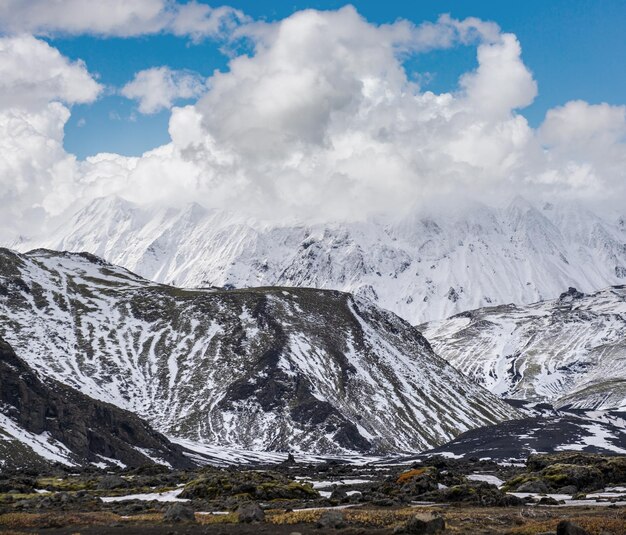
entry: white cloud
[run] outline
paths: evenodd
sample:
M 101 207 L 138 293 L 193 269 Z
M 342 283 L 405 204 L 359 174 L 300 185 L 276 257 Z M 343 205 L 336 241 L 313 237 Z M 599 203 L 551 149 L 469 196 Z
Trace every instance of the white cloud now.
M 537 94 L 537 85 L 530 72 L 521 60 L 521 47 L 516 37 L 512 34 L 503 34 L 498 42 L 482 44 L 478 47 L 478 69 L 474 72 L 464 75 L 460 82 L 466 93 L 466 97 L 473 107 L 485 115 L 506 116 L 514 109 L 523 108 L 532 103 Z
M 448 17 L 416 26 L 405 21 L 379 26 L 366 22 L 352 7 L 334 11 L 303 11 L 277 22 L 241 26 L 235 34 L 252 40 L 252 52 L 233 57 L 226 72 L 216 72 L 207 82 L 206 92 L 196 104 L 173 109 L 169 126 L 172 142 L 135 159 L 107 153 L 78 163 L 61 150 L 59 124 L 50 134 L 54 150 L 31 156 L 38 166 L 13 167 L 24 176 L 22 188 L 3 190 L 15 200 L 34 183 L 39 205 L 49 214 L 112 193 L 140 203 L 178 204 L 194 200 L 205 205 L 273 219 L 323 220 L 361 218 L 380 213 L 393 215 L 444 193 L 493 201 L 519 192 L 531 197 L 565 196 L 624 204 L 626 108 L 574 102 L 549 111 L 540 130 L 533 129 L 518 111 L 534 101 L 537 85 L 521 57 L 521 47 L 515 36 L 501 33 L 496 25 L 473 19 L 457 21 Z M 403 66 L 406 55 L 459 45 L 477 45 L 477 68 L 461 77 L 457 91 L 440 94 L 422 90 Z M 136 94 L 144 112 L 169 106 L 180 93 L 175 74 L 156 69 L 150 75 L 136 76 Z M 14 152 L 30 150 L 24 142 Z M 63 173 L 50 174 L 56 163 Z
M 121 94 L 127 98 L 137 100 L 139 104 L 139 112 L 146 114 L 151 114 L 162 110 L 171 108 L 174 102 L 179 99 L 186 99 L 197 98 L 205 92 L 206 86 L 204 78 L 198 74 L 190 71 L 172 70 L 166 66 L 147 69 L 136 73 L 135 78 L 121 89 Z
M 25 233 L 42 221 L 47 214 L 55 213 L 67 207 L 73 198 L 73 194 L 67 195 L 67 203 L 61 201 L 54 203 L 46 202 L 46 198 L 65 181 L 73 184 L 75 158 L 64 151 L 63 146 L 64 126 L 70 115 L 69 109 L 63 104 L 86 103 L 95 100 L 103 88 L 90 75 L 82 62 L 71 62 L 48 44 L 31 36 L 0 37 L 0 199 L 2 203 L 0 214 L 0 227 L 4 230 L 11 227 Z
M 91 102 L 97 98 L 103 87 L 90 76 L 83 62 L 71 62 L 48 44 L 31 36 L 0 37 L 0 107 L 5 108 L 16 107 L 30 107 L 44 105 L 51 101 L 62 101 L 69 104 Z
M 60 103 L 56 102 L 34 111 L 21 108 L 0 109 L 0 200 L 2 208 L 0 212 L 0 238 L 5 238 L 10 231 L 20 234 L 27 234 L 34 231 L 44 224 L 47 216 L 58 213 L 68 207 L 75 197 L 72 192 L 64 199 L 54 200 L 50 193 L 60 190 L 63 180 L 70 184 L 75 184 L 75 158 L 65 152 L 62 145 L 63 139 L 63 128 L 70 114 L 68 109 Z
M 192 0 L 186 3 L 178 3 L 173 0 L 3 0 L 0 4 L 0 31 L 7 33 L 31 33 L 39 35 L 59 34 L 92 34 L 102 36 L 118 36 L 125 37 L 159 33 L 172 33 L 176 35 L 189 36 L 196 40 L 208 37 L 216 37 L 227 33 L 247 18 L 241 11 L 228 7 L 213 8 Z

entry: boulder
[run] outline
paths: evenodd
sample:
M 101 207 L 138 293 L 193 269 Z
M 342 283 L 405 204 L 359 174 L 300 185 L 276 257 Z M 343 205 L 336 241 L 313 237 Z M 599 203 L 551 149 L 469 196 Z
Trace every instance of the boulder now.
M 429 514 L 418 514 L 411 518 L 403 525 L 394 531 L 394 533 L 402 534 L 425 535 L 436 534 L 445 531 L 445 521 L 442 517 Z
M 265 519 L 265 514 L 262 508 L 255 502 L 247 502 L 242 504 L 237 508 L 236 513 L 239 523 L 244 523 L 263 522 Z
M 193 509 L 187 506 L 180 502 L 176 502 L 166 507 L 164 514 L 164 521 L 167 522 L 177 523 L 186 522 L 195 522 L 195 515 Z
M 330 496 L 330 500 L 332 501 L 341 502 L 345 502 L 349 500 L 349 497 L 347 493 L 344 489 L 340 488 L 334 488 Z
M 564 521 L 560 522 L 557 526 L 557 532 L 556 530 L 557 535 L 591 535 L 588 531 L 577 525 L 569 521 Z
M 333 510 L 329 510 L 322 513 L 317 523 L 317 527 L 325 530 L 332 529 L 342 529 L 345 525 L 345 517 L 343 513 L 339 511 Z
M 521 493 L 529 493 L 546 494 L 550 490 L 545 482 L 541 480 L 537 479 L 535 480 L 529 480 L 523 483 L 517 487 L 516 492 Z
M 110 490 L 124 488 L 128 488 L 129 485 L 127 481 L 121 477 L 116 475 L 106 475 L 99 480 L 97 488 L 101 490 Z

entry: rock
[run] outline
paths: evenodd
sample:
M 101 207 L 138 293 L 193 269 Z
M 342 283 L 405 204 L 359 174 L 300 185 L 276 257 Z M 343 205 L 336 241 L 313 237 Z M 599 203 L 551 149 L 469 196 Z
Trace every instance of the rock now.
M 548 487 L 544 481 L 540 480 L 531 480 L 525 482 L 518 487 L 517 486 L 516 492 L 521 493 L 532 493 L 543 494 L 548 493 L 550 489 Z
M 345 526 L 345 519 L 344 514 L 339 511 L 331 510 L 324 512 L 320 517 L 317 523 L 317 527 L 323 529 L 339 529 Z
M 303 482 L 294 481 L 279 472 L 271 471 L 265 471 L 261 472 L 248 470 L 228 471 L 212 469 L 206 469 L 201 476 L 188 482 L 179 497 L 185 499 L 196 499 L 209 500 L 230 497 L 236 498 L 238 502 L 257 501 L 269 501 L 277 499 L 296 500 L 316 499 L 320 497 L 319 493 L 310 485 Z
M 445 520 L 441 517 L 430 514 L 426 514 L 422 515 L 418 514 L 411 518 L 401 527 L 394 531 L 394 533 L 403 534 L 426 535 L 439 533 L 445 530 Z
M 264 512 L 258 504 L 254 502 L 249 502 L 241 504 L 236 511 L 239 523 L 243 523 L 262 522 L 265 520 L 265 516 Z
M 348 501 L 349 498 L 347 492 L 341 488 L 335 488 L 332 492 L 330 496 L 330 500 L 332 501 L 343 502 Z
M 573 495 L 577 493 L 578 491 L 577 487 L 576 487 L 572 485 L 567 485 L 569 486 L 565 486 L 558 489 L 557 493 L 562 494 Z
M 100 479 L 98 483 L 98 489 L 103 490 L 109 490 L 122 488 L 126 488 L 129 486 L 127 481 L 121 477 L 116 475 L 107 475 Z
M 547 497 L 542 497 L 538 502 L 539 505 L 546 505 L 553 506 L 558 505 L 561 503 L 555 499 L 551 497 Z
M 164 513 L 164 521 L 177 523 L 182 522 L 195 522 L 195 515 L 193 510 L 187 506 L 179 502 L 177 502 L 167 507 Z
M 499 506 L 513 506 L 522 505 L 525 501 L 515 496 L 507 494 L 499 489 L 494 485 L 483 482 L 472 481 L 472 482 L 443 489 L 430 493 L 424 495 L 422 499 L 442 502 L 463 503 L 486 507 Z
M 293 466 L 297 464 L 295 459 L 292 453 L 289 453 L 287 458 L 280 464 L 283 466 Z
M 590 535 L 588 531 L 573 523 L 565 520 L 560 522 L 557 526 L 557 532 L 556 530 L 557 535 Z

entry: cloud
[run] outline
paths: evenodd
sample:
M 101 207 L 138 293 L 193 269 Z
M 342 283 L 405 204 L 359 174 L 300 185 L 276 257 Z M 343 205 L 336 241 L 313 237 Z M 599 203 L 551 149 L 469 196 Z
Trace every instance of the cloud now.
M 162 110 L 171 108 L 174 102 L 179 99 L 188 99 L 197 98 L 204 93 L 206 87 L 204 78 L 198 74 L 190 71 L 172 70 L 168 66 L 150 68 L 137 73 L 132 81 L 125 85 L 120 91 L 122 95 L 129 99 L 133 99 L 139 101 L 139 112 L 146 114 L 152 114 Z
M 83 62 L 71 62 L 48 44 L 31 36 L 24 35 L 16 37 L 0 37 L 0 108 L 21 107 L 34 107 L 45 105 L 51 101 L 61 101 L 69 104 L 93 102 L 102 90 L 102 86 L 96 82 L 88 72 Z
M 605 103 L 594 105 L 579 100 L 569 102 L 562 106 L 549 110 L 538 132 L 538 138 L 545 150 L 548 162 L 545 169 L 538 173 L 534 180 L 539 183 L 545 183 L 564 188 L 583 191 L 595 197 L 608 197 L 616 203 L 623 203 L 625 199 L 626 157 L 626 106 L 612 106 Z
M 521 59 L 521 47 L 514 34 L 503 34 L 497 42 L 479 45 L 477 53 L 478 67 L 474 72 L 465 75 L 460 79 L 460 84 L 465 91 L 468 102 L 483 115 L 506 117 L 512 110 L 525 107 L 532 103 L 537 94 L 537 85 L 530 72 Z
M 350 6 L 336 11 L 303 10 L 275 23 L 253 23 L 238 27 L 233 37 L 249 39 L 252 48 L 232 58 L 225 72 L 216 72 L 206 82 L 206 91 L 195 104 L 172 109 L 169 127 L 171 142 L 134 159 L 107 153 L 79 162 L 61 150 L 63 119 L 58 105 L 47 111 L 54 127 L 37 129 L 33 146 L 42 146 L 27 164 L 30 144 L 25 141 L 3 152 L 22 161 L 4 176 L 20 173 L 21 189 L 5 189 L 2 199 L 11 198 L 21 207 L 34 206 L 48 215 L 79 207 L 95 197 L 114 194 L 139 203 L 178 204 L 194 201 L 207 206 L 276 221 L 328 221 L 361 219 L 377 215 L 400 214 L 443 194 L 495 202 L 517 193 L 533 198 L 567 197 L 623 205 L 626 162 L 625 107 L 571 102 L 549 111 L 541 128 L 533 129 L 519 112 L 536 98 L 537 84 L 521 57 L 521 45 L 513 34 L 502 33 L 496 25 L 476 19 L 456 20 L 445 15 L 435 22 L 416 25 L 406 21 L 385 25 L 370 24 Z M 476 46 L 477 68 L 461 76 L 456 90 L 439 94 L 423 90 L 404 66 L 407 56 L 455 46 Z M 180 75 L 158 68 L 136 77 L 134 95 L 146 112 L 171 105 L 180 93 Z M 53 142 L 44 151 L 42 139 L 48 134 Z M 13 126 L 2 134 L 10 137 Z
M 83 0 L 3 0 L 0 4 L 0 31 L 7 33 L 30 33 L 38 35 L 66 34 L 68 35 L 91 34 L 104 37 L 127 37 L 160 33 L 170 33 L 181 36 L 189 36 L 195 40 L 211 37 L 219 37 L 228 33 L 247 18 L 241 11 L 226 6 L 215 8 L 194 1 L 179 3 L 172 0 L 91 0 L 87 3 Z
M 76 159 L 63 150 L 64 126 L 71 113 L 66 105 L 93 102 L 102 90 L 102 86 L 93 79 L 82 62 L 71 62 L 48 44 L 31 36 L 0 37 L 0 197 L 2 204 L 0 215 L 0 229 L 18 229 L 22 232 L 28 232 L 44 221 L 46 216 L 68 206 L 62 202 L 55 206 L 45 202 L 52 192 L 58 189 L 63 181 L 75 184 L 74 168 Z M 68 195 L 68 202 L 72 202 L 73 195 Z
M 27 110 L 23 108 L 0 109 L 0 197 L 2 209 L 0 213 L 0 239 L 5 239 L 11 234 L 27 234 L 37 231 L 45 224 L 46 218 L 67 208 L 76 197 L 71 192 L 64 201 L 55 204 L 53 200 L 54 193 L 62 189 L 62 183 L 75 184 L 75 158 L 63 150 L 63 128 L 70 115 L 69 109 L 57 101 L 35 111 Z

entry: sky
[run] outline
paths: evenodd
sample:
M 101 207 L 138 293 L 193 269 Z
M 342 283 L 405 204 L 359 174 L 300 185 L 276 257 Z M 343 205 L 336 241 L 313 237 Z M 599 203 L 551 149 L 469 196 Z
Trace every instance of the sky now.
M 458 18 L 474 16 L 497 22 L 503 30 L 516 34 L 522 44 L 524 60 L 538 81 L 539 91 L 535 101 L 521 112 L 534 127 L 539 125 L 548 109 L 569 100 L 580 99 L 593 103 L 622 104 L 626 90 L 626 40 L 623 34 L 626 23 L 626 6 L 622 0 L 604 0 L 600 2 L 585 0 L 531 0 L 527 2 L 478 1 L 385 1 L 351 2 L 363 16 L 373 23 L 390 23 L 402 17 L 417 23 L 426 20 L 435 20 L 444 12 Z M 220 52 L 221 43 L 210 39 L 190 45 L 189 39 L 165 35 L 104 39 L 98 37 L 80 36 L 48 38 L 49 42 L 70 59 L 84 59 L 91 72 L 98 73 L 101 82 L 114 87 L 124 86 L 136 72 L 157 65 L 167 65 L 175 69 L 188 69 L 209 77 L 214 70 L 227 68 L 228 57 Z M 135 103 L 113 93 L 88 106 L 78 108 L 66 127 L 66 148 L 81 158 L 101 152 L 115 152 L 127 155 L 136 155 L 169 141 L 167 130 L 169 115 L 167 109 L 150 115 L 137 113 Z M 429 73 L 424 87 L 437 92 L 453 90 L 461 74 L 476 66 L 475 51 L 468 46 L 407 60 L 407 68 L 416 73 Z M 331 1 L 315 2 L 268 2 L 234 1 L 229 4 L 257 20 L 277 21 L 299 10 L 311 8 L 325 10 L 341 8 L 346 2 Z
M 549 2 L 454 1 L 272 2 L 233 1 L 225 5 L 189 0 L 0 0 L 0 201 L 5 235 L 36 233 L 60 216 L 101 196 L 116 195 L 141 204 L 176 205 L 192 202 L 261 218 L 356 219 L 406 209 L 437 195 L 467 194 L 493 203 L 514 193 L 536 198 L 569 198 L 595 203 L 623 203 L 626 156 L 626 3 L 620 0 L 553 0 Z

